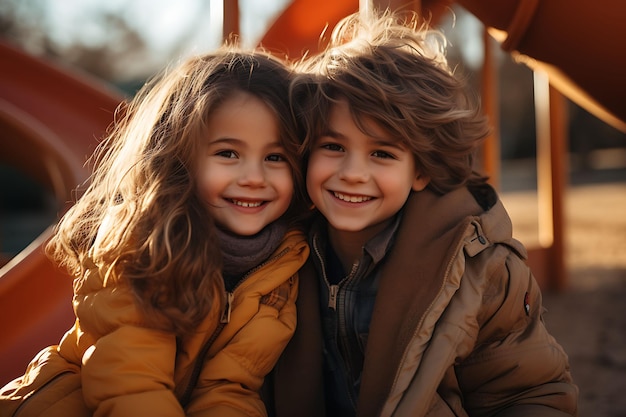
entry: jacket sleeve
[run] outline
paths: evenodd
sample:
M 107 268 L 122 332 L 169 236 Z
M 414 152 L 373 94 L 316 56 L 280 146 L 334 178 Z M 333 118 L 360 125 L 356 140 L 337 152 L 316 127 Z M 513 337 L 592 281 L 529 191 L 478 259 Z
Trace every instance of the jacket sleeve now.
M 483 301 L 488 312 L 482 321 L 476 348 L 457 368 L 458 381 L 464 394 L 465 407 L 472 416 L 563 416 L 576 415 L 578 391 L 571 378 L 567 355 L 546 329 L 542 316 L 543 311 L 541 293 L 537 283 L 523 260 L 513 253 L 509 253 L 502 265 L 496 269 L 492 281 L 494 287 Z
M 266 411 L 259 392 L 265 377 L 274 366 L 294 332 L 296 323 L 296 311 L 295 302 L 297 294 L 297 282 L 294 278 L 286 282 L 255 304 L 257 311 L 216 355 L 206 361 L 190 403 L 186 408 L 187 417 L 224 416 L 267 416 Z
M 157 330 L 146 325 L 143 313 L 138 308 L 134 296 L 128 287 L 123 285 L 106 285 L 95 264 L 86 273 L 84 279 L 75 282 L 74 310 L 79 323 L 73 337 L 63 341 L 60 349 L 82 361 L 81 382 L 85 403 L 92 410 L 95 417 L 158 416 L 184 416 L 183 411 L 173 392 L 173 379 L 176 350 L 176 338 L 173 333 Z M 73 344 L 76 348 L 71 350 Z
M 82 375 L 83 395 L 88 406 L 94 410 L 94 417 L 160 416 L 167 417 L 183 416 L 184 412 L 173 392 L 173 376 L 176 348 L 175 335 L 156 330 L 126 325 L 100 338 L 83 356 L 83 370 Z

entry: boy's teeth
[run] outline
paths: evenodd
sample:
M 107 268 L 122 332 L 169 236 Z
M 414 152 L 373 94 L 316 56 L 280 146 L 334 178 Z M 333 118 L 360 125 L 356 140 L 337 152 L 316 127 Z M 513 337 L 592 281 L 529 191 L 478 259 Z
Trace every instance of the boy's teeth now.
M 258 207 L 263 203 L 261 202 L 248 202 L 236 200 L 232 200 L 232 202 L 236 205 L 248 208 L 249 207 Z
M 358 203 L 368 201 L 372 199 L 372 197 L 366 196 L 351 196 L 343 194 L 336 192 L 334 192 L 335 197 L 341 200 L 354 203 Z

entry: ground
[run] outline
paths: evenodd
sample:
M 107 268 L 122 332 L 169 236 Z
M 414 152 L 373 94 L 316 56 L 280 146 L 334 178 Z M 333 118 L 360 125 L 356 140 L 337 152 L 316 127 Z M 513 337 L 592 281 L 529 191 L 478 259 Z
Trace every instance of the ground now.
M 626 413 L 626 328 L 626 171 L 615 171 L 616 175 L 600 178 L 596 175 L 584 180 L 578 179 L 568 187 L 565 196 L 565 230 L 567 277 L 567 289 L 558 293 L 544 292 L 544 305 L 547 310 L 544 316 L 547 328 L 568 353 L 573 377 L 580 390 L 579 413 L 580 417 L 624 417 Z M 502 199 L 513 220 L 514 234 L 528 246 L 537 245 L 537 203 L 536 192 L 529 190 L 506 191 L 502 189 Z

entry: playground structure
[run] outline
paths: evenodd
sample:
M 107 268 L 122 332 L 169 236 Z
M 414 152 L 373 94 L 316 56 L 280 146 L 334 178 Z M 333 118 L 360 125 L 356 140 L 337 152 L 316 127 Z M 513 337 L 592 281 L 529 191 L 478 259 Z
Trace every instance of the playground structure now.
M 530 264 L 544 288 L 559 290 L 566 286 L 562 239 L 562 195 L 565 188 L 563 158 L 565 148 L 562 95 L 566 95 L 617 128 L 626 131 L 625 81 L 620 78 L 626 66 L 626 56 L 616 56 L 600 49 L 599 41 L 579 28 L 568 26 L 587 21 L 582 17 L 598 9 L 607 28 L 611 27 L 613 39 L 626 39 L 626 26 L 620 23 L 626 15 L 626 5 L 619 0 L 597 1 L 593 10 L 583 6 L 583 0 L 474 0 L 462 0 L 457 2 L 481 19 L 494 35 L 503 38 L 503 48 L 528 54 L 542 60 L 530 60 L 529 65 L 548 75 L 537 77 L 537 132 L 541 144 L 539 193 L 546 193 L 549 240 L 542 248 L 530 248 Z M 0 42 L 0 128 L 3 135 L 0 158 L 3 163 L 15 166 L 51 191 L 62 212 L 76 186 L 87 180 L 89 174 L 84 164 L 113 119 L 114 110 L 123 98 L 120 94 L 73 70 L 56 66 Z M 0 304 L 2 337 L 0 341 L 0 385 L 22 373 L 27 363 L 42 347 L 56 343 L 73 322 L 71 277 L 48 261 L 41 248 L 51 233 L 50 227 L 20 253 L 0 269 Z M 433 25 L 446 11 L 450 1 L 378 1 L 370 2 L 354 0 L 327 1 L 322 8 L 319 0 L 295 0 L 268 30 L 261 43 L 269 49 L 288 53 L 291 58 L 298 58 L 305 50 L 316 51 L 319 47 L 319 35 L 327 24 L 331 28 L 341 17 L 358 10 L 365 12 L 372 7 L 408 8 L 431 14 Z M 483 101 L 487 111 L 497 123 L 496 75 L 490 65 L 489 42 L 486 35 L 485 46 L 487 51 L 483 73 Z M 483 157 L 485 168 L 496 182 L 498 178 L 498 140 L 497 129 L 486 145 Z M 237 1 L 224 0 L 224 33 L 239 32 Z M 572 50 L 573 45 L 585 51 L 593 65 L 580 65 L 580 56 Z M 569 16 L 553 9 L 559 4 L 568 10 Z M 606 69 L 600 77 L 590 71 L 604 66 Z M 536 33 L 555 39 L 552 45 Z M 561 35 L 575 33 L 570 40 L 563 40 Z M 587 24 L 586 32 L 599 29 Z M 546 99 L 541 98 L 541 92 L 547 93 Z
M 71 70 L 55 66 L 26 54 L 6 44 L 0 44 L 0 54 L 3 63 L 0 70 L 0 127 L 2 134 L 0 162 L 20 168 L 22 172 L 36 180 L 52 192 L 60 211 L 64 209 L 74 189 L 90 175 L 84 165 L 86 158 L 93 150 L 113 119 L 113 112 L 122 99 L 113 91 Z M 50 227 L 26 248 L 0 269 L 0 303 L 2 336 L 0 340 L 0 385 L 23 371 L 28 362 L 44 345 L 58 342 L 62 334 L 73 324 L 73 313 L 71 304 L 72 280 L 65 272 L 55 267 L 44 255 L 42 246 L 50 235 Z

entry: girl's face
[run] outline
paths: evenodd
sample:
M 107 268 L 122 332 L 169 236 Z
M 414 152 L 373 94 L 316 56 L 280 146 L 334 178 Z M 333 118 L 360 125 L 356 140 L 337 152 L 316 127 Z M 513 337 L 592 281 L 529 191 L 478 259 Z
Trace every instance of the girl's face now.
M 285 157 L 285 149 L 281 146 L 277 118 L 269 107 L 257 97 L 245 92 L 236 92 L 216 109 L 211 115 L 208 121 L 208 134 L 201 147 L 198 184 L 199 192 L 219 226 L 235 234 L 247 236 L 254 235 L 285 213 L 289 206 L 293 195 L 293 186 L 292 171 Z
M 369 131 L 374 133 L 376 137 L 369 136 L 361 131 L 354 121 L 347 101 L 342 100 L 331 108 L 327 133 L 316 139 L 310 154 L 306 182 L 309 195 L 316 207 L 328 221 L 332 232 L 357 233 L 366 240 L 381 230 L 405 203 L 411 190 L 420 191 L 427 185 L 428 180 L 417 172 L 412 153 L 398 141 L 391 137 L 375 123 L 369 120 L 364 121 Z

